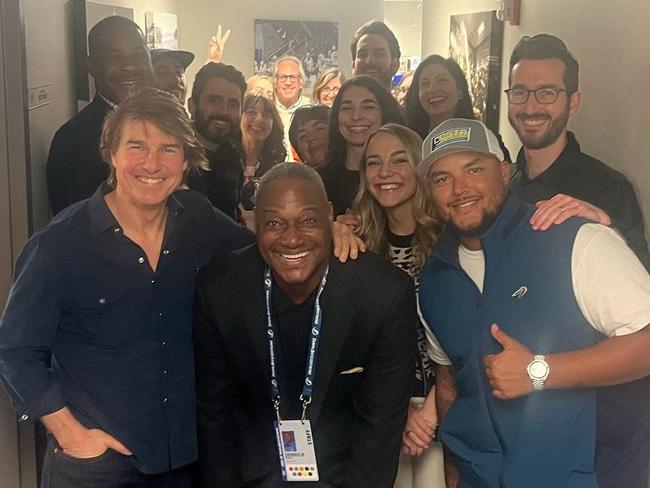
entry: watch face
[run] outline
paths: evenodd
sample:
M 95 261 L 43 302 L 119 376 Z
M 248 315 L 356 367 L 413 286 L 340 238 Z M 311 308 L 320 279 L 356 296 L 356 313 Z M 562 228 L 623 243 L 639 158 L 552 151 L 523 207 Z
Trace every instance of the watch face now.
M 530 374 L 533 378 L 538 379 L 543 379 L 547 373 L 548 369 L 547 365 L 541 361 L 533 361 L 530 365 Z

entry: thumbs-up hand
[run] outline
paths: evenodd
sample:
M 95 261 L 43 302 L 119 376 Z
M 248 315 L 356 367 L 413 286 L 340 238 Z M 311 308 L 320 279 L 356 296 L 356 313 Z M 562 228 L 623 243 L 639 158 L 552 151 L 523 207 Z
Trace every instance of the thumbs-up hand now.
M 499 328 L 497 324 L 492 324 L 491 329 L 492 337 L 502 346 L 503 351 L 497 354 L 486 355 L 483 360 L 487 376 L 493 390 L 493 397 L 500 399 L 511 399 L 528 394 L 532 391 L 532 383 L 527 371 L 527 366 L 533 359 L 533 355 L 528 348 Z

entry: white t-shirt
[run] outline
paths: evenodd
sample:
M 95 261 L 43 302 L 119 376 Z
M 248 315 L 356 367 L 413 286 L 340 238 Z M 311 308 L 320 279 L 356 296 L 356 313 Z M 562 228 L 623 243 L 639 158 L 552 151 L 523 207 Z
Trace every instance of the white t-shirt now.
M 614 230 L 599 224 L 585 224 L 579 229 L 573 246 L 571 264 L 573 290 L 576 301 L 587 322 L 596 330 L 608 336 L 620 336 L 637 332 L 650 323 L 650 276 L 620 235 Z M 483 251 L 471 251 L 460 245 L 459 250 L 460 265 L 481 291 L 483 287 L 485 264 Z M 429 327 L 425 327 L 431 344 L 431 357 L 437 363 L 443 365 L 451 364 L 447 356 Z

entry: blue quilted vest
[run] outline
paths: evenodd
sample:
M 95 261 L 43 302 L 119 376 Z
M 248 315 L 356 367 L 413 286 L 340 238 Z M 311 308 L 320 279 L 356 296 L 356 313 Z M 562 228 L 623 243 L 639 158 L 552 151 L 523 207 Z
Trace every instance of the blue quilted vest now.
M 441 440 L 458 456 L 461 485 L 474 488 L 597 488 L 594 470 L 595 430 L 595 393 L 593 389 L 546 390 L 512 400 L 494 399 L 481 362 L 484 355 L 501 352 L 502 348 L 490 335 L 490 325 L 495 322 L 508 334 L 523 343 L 534 353 L 543 354 L 556 353 L 588 347 L 599 340 L 599 336 L 582 315 L 574 296 L 571 277 L 571 255 L 575 237 L 584 219 L 571 219 L 544 232 L 533 231 L 528 221 L 535 209 L 510 196 L 491 228 L 481 240 L 485 258 L 485 277 L 482 294 L 459 265 L 457 237 L 450 231 L 443 233 L 422 273 L 420 289 L 420 305 L 425 318 L 453 364 L 458 396 L 448 411 L 441 428 Z

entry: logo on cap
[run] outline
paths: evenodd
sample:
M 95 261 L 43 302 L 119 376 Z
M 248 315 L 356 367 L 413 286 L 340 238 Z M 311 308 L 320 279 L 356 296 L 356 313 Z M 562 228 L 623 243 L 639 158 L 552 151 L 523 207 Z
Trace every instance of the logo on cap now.
M 465 142 L 470 140 L 471 128 L 467 127 L 468 128 L 461 128 L 451 129 L 443 132 L 434 137 L 432 144 L 432 151 L 437 149 L 445 145 L 458 142 Z

